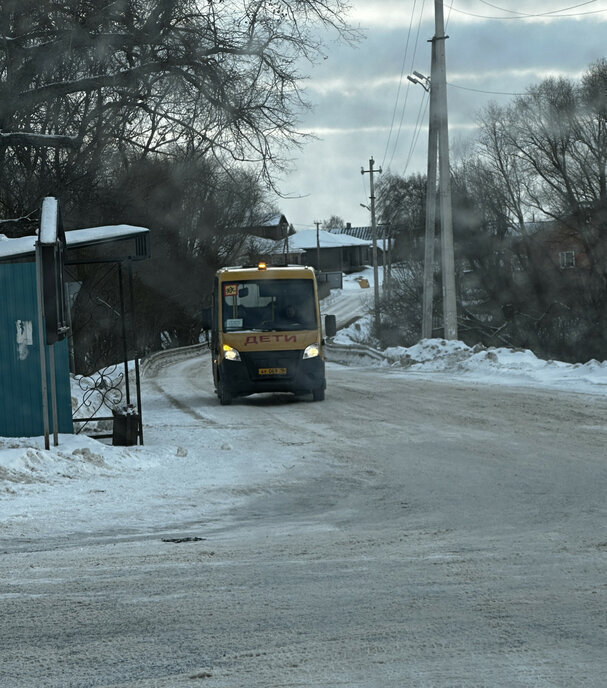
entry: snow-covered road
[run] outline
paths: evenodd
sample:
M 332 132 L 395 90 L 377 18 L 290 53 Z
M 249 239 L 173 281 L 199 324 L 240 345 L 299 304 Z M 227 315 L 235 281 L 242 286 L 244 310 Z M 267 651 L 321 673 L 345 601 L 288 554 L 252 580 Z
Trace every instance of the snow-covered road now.
M 327 399 L 322 403 L 264 394 L 221 407 L 213 396 L 207 355 L 170 364 L 144 380 L 145 447 L 115 448 L 74 454 L 77 440 L 63 438 L 63 456 L 55 455 L 57 473 L 36 463 L 50 455 L 31 449 L 32 483 L 13 481 L 2 499 L 0 577 L 2 602 L 0 684 L 14 688 L 80 686 L 163 688 L 190 686 L 199 679 L 209 686 L 267 688 L 282 686 L 376 688 L 476 686 L 603 686 L 607 672 L 606 501 L 606 397 L 415 375 L 400 369 L 329 365 Z
M 355 320 L 368 312 L 369 299 L 372 299 L 372 290 L 357 288 L 357 290 L 348 290 L 335 294 L 323 300 L 321 307 L 322 315 L 331 314 L 336 316 L 337 329 L 341 329 L 349 325 Z

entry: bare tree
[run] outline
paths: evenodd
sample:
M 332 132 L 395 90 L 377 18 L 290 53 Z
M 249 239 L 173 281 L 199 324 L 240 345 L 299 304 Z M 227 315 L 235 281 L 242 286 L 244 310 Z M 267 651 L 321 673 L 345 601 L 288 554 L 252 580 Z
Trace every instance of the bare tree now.
M 319 28 L 334 30 L 342 38 L 353 42 L 357 34 L 345 24 L 347 6 L 343 0 L 52 0 L 6 0 L 0 6 L 0 168 L 19 181 L 0 196 L 5 216 L 27 214 L 49 190 L 37 184 L 27 193 L 22 192 L 27 181 L 46 176 L 43 186 L 64 189 L 64 184 L 91 174 L 91 169 L 117 156 L 170 154 L 176 144 L 214 158 L 228 169 L 234 161 L 258 165 L 267 181 L 271 180 L 271 168 L 282 161 L 285 148 L 304 141 L 297 128 L 298 113 L 306 104 L 300 87 L 302 59 L 313 60 L 323 54 Z
M 150 228 L 151 258 L 138 266 L 136 277 L 138 341 L 142 351 L 157 350 L 162 345 L 184 345 L 197 343 L 200 332 L 201 305 L 211 290 L 214 271 L 231 261 L 246 237 L 246 227 L 260 224 L 265 217 L 276 212 L 268 202 L 267 191 L 260 178 L 250 171 L 233 171 L 229 174 L 218 165 L 197 156 L 191 157 L 183 152 L 168 158 L 137 158 L 121 171 L 117 179 L 107 180 L 105 186 L 97 189 L 92 200 L 96 209 L 96 219 L 100 224 L 123 222 Z M 120 356 L 119 339 L 111 333 L 116 324 L 111 318 L 99 321 L 92 327 L 88 287 L 98 283 L 105 270 L 103 266 L 92 265 L 79 270 L 83 284 L 76 307 L 74 330 L 78 365 L 91 358 L 97 363 L 114 362 Z M 103 299 L 119 310 L 118 292 L 108 289 Z
M 603 207 L 607 206 L 607 60 L 603 59 L 590 66 L 589 70 L 583 75 L 578 91 L 580 109 L 576 124 L 576 134 L 581 144 L 584 148 L 585 156 L 582 182 L 585 186 L 584 196 L 594 205 L 598 204 Z
M 491 105 L 482 112 L 479 119 L 481 132 L 477 149 L 485 171 L 485 183 L 499 188 L 515 223 L 523 230 L 527 218 L 534 212 L 550 217 L 561 218 L 602 202 L 607 196 L 605 166 L 607 162 L 607 125 L 604 94 L 607 83 L 607 65 L 601 61 L 591 67 L 579 84 L 567 79 L 550 78 L 529 89 L 525 95 L 517 97 L 512 104 L 504 107 Z
M 344 219 L 337 215 L 332 215 L 327 219 L 323 220 L 322 225 L 323 230 L 336 229 L 344 229 L 346 225 Z
M 526 232 L 527 168 L 516 145 L 512 141 L 511 132 L 514 126 L 512 118 L 517 112 L 512 108 L 501 108 L 491 103 L 479 116 L 478 120 L 480 133 L 476 148 L 476 155 L 460 163 L 460 171 L 466 179 L 470 192 L 479 198 L 486 199 L 482 206 L 490 215 L 491 220 L 501 227 L 515 228 L 522 233 Z
M 506 107 L 490 106 L 480 116 L 480 134 L 475 153 L 456 168 L 459 186 L 471 197 L 477 218 L 471 225 L 466 246 L 459 246 L 470 262 L 486 294 L 488 307 L 493 303 L 493 316 L 499 315 L 498 305 L 507 306 L 511 321 L 502 325 L 515 343 L 531 346 L 542 355 L 572 357 L 576 355 L 601 356 L 607 339 L 607 324 L 604 315 L 607 304 L 607 94 L 607 62 L 600 61 L 590 67 L 579 82 L 563 79 L 546 79 Z M 553 236 L 572 236 L 581 246 L 582 266 L 567 274 L 549 256 L 545 241 L 554 241 Z M 533 219 L 550 220 L 540 232 Z
M 388 227 L 390 236 L 394 238 L 396 246 L 396 255 L 409 257 L 414 256 L 420 257 L 423 252 L 422 240 L 424 235 L 425 217 L 426 179 L 421 175 L 412 175 L 408 177 L 404 177 L 391 173 L 382 175 L 376 186 L 377 208 L 380 223 Z

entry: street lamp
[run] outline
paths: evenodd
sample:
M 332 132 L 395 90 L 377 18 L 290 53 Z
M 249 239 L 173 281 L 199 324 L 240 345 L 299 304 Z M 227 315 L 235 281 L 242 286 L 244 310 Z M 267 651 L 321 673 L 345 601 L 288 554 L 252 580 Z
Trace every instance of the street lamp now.
M 415 76 L 408 75 L 407 78 L 412 83 L 421 85 L 426 92 L 430 92 L 430 78 L 414 70 L 413 75 Z

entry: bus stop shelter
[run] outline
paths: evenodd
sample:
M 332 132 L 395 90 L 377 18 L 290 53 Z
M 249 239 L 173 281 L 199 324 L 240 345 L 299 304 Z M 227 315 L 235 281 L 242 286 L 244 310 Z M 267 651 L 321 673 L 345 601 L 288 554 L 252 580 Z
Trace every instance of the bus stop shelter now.
M 133 416 L 137 420 L 135 441 L 143 442 L 142 417 L 133 293 L 133 263 L 149 258 L 149 229 L 128 225 L 113 225 L 68 231 L 64 233 L 65 253 L 62 269 L 69 322 L 75 293 L 79 291 L 78 271 L 92 265 L 107 271 L 113 279 L 118 304 L 113 308 L 121 341 L 121 357 L 91 374 L 78 377 L 85 380 L 81 408 L 73 410 L 70 377 L 70 335 L 50 346 L 41 344 L 36 253 L 40 235 L 9 239 L 0 234 L 0 436 L 9 437 L 39 436 L 44 434 L 43 408 L 46 392 L 48 405 L 56 404 L 56 425 L 59 433 L 80 432 L 102 420 L 113 421 L 116 417 L 117 400 L 123 402 L 121 406 L 134 410 Z M 129 360 L 134 361 L 135 379 L 132 385 L 129 376 Z M 109 368 L 120 373 L 108 375 Z M 96 327 L 94 318 L 87 327 Z M 112 435 L 98 434 L 92 436 L 107 437 Z M 104 300 L 99 296 L 92 301 Z M 54 397 L 50 398 L 52 386 Z

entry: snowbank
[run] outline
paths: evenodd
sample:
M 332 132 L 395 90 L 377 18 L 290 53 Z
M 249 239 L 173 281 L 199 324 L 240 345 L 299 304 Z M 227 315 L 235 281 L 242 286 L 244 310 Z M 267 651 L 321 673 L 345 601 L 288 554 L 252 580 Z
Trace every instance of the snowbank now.
M 85 435 L 60 435 L 60 446 L 45 451 L 43 438 L 0 438 L 0 491 L 12 493 L 16 484 L 52 484 L 70 479 L 93 479 L 97 477 L 108 477 L 127 470 L 140 469 L 135 455 L 124 448 L 109 447 Z
M 392 347 L 380 352 L 373 350 L 373 355 L 364 363 L 374 366 L 387 366 L 421 374 L 442 374 L 481 382 L 501 384 L 546 387 L 575 392 L 601 394 L 607 394 L 607 361 L 600 362 L 595 360 L 584 363 L 571 364 L 558 361 L 539 359 L 531 350 L 487 347 L 480 345 L 470 347 L 460 341 L 449 341 L 441 339 L 427 339 L 409 347 Z M 360 345 L 370 341 L 371 316 L 365 316 L 338 333 L 334 340 L 341 350 L 350 346 L 355 347 L 357 361 L 361 359 Z

